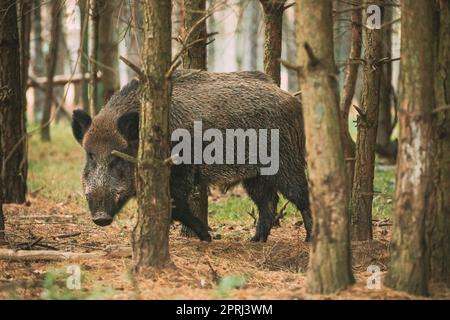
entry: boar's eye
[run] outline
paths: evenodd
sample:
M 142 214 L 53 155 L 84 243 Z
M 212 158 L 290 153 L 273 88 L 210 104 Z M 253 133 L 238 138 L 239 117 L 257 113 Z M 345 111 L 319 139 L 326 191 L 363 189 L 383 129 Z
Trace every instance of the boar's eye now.
M 109 168 L 111 168 L 111 169 L 116 167 L 120 164 L 121 160 L 121 159 L 117 157 L 113 157 L 111 161 L 109 163 Z
M 95 159 L 94 158 L 94 154 L 90 152 L 88 152 L 87 155 L 88 159 L 94 161 Z

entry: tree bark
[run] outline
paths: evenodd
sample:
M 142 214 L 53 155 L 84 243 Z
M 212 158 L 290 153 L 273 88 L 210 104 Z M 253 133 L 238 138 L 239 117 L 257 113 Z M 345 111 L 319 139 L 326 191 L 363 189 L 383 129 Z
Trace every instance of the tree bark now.
M 79 0 L 78 2 L 80 13 L 80 64 L 80 72 L 83 76 L 89 72 L 89 14 L 89 6 L 90 8 L 89 0 Z M 82 107 L 84 111 L 88 113 L 90 112 L 89 101 L 89 82 L 84 77 L 82 80 L 81 87 Z
M 183 67 L 187 69 L 190 68 L 192 69 L 207 70 L 207 50 L 206 39 L 207 35 L 206 20 L 198 27 L 197 31 L 192 33 L 190 41 L 191 42 L 201 39 L 203 40 L 189 48 L 183 58 Z M 200 185 L 196 186 L 190 197 L 189 201 L 193 215 L 198 218 L 208 226 L 208 194 L 207 185 L 204 183 L 200 183 Z M 196 24 L 198 20 L 205 16 L 206 12 L 206 0 L 184 0 L 184 29 L 187 33 Z M 195 237 L 195 233 L 187 227 L 183 225 L 181 232 L 182 235 L 190 237 Z
M 183 67 L 187 69 L 195 69 L 206 70 L 207 57 L 206 44 L 207 31 L 206 26 L 206 21 L 203 21 L 199 27 L 192 33 L 189 42 L 191 42 L 202 39 L 194 45 L 188 50 L 187 50 L 183 56 Z M 186 33 L 189 32 L 198 20 L 204 16 L 206 12 L 206 0 L 184 0 L 184 29 Z
M 284 7 L 286 0 L 260 0 L 264 13 L 265 31 L 264 54 L 264 72 L 271 77 L 278 86 L 280 86 L 280 77 L 281 67 L 280 63 L 282 44 L 282 35 L 283 17 Z
M 23 104 L 21 83 L 20 52 L 20 40 L 18 30 L 18 21 L 15 1 L 10 0 L 0 1 L 0 10 L 1 14 L 0 25 L 0 126 L 2 130 L 0 138 L 2 149 L 2 162 L 1 173 L 3 180 L 3 186 L 2 190 L 4 203 L 25 203 L 27 170 L 27 154 L 26 150 L 27 142 L 25 123 L 25 108 Z
M 352 239 L 362 241 L 372 239 L 372 213 L 373 185 L 375 158 L 375 149 L 378 119 L 378 112 L 380 88 L 380 82 L 382 65 L 379 62 L 381 58 L 382 50 L 382 38 L 381 29 L 372 29 L 366 28 L 364 34 L 364 60 L 362 102 L 362 109 L 357 121 L 357 134 L 355 160 L 355 169 L 351 197 L 350 209 L 352 221 Z M 381 7 L 383 0 L 371 1 Z
M 28 73 L 30 58 L 30 46 L 31 24 L 32 0 L 22 0 L 18 2 L 20 9 L 19 7 L 20 17 L 20 31 L 21 53 L 21 71 L 22 93 L 22 97 L 24 109 L 26 110 L 27 102 L 26 93 L 27 89 Z
M 50 141 L 51 138 L 50 133 L 50 121 L 53 102 L 53 78 L 55 74 L 60 40 L 59 40 L 61 29 L 61 20 L 63 4 L 62 0 L 56 0 L 51 2 L 51 37 L 49 51 L 46 58 L 47 70 L 47 87 L 45 97 L 44 111 L 41 123 L 41 141 Z
M 120 89 L 119 60 L 119 35 L 117 31 L 117 20 L 120 4 L 120 0 L 99 0 L 99 6 L 100 17 L 99 26 L 99 69 L 102 73 L 103 95 L 103 100 L 105 104 L 108 101 L 114 93 Z
M 32 61 L 32 68 L 34 77 L 43 77 L 45 74 L 45 60 L 43 50 L 42 28 L 41 9 L 41 0 L 33 0 L 33 17 L 32 21 L 33 37 L 34 44 L 33 48 L 34 56 L 34 61 Z M 34 98 L 33 112 L 35 121 L 39 121 L 42 115 L 45 94 L 40 90 L 33 90 Z
M 170 80 L 166 75 L 171 65 L 171 1 L 147 0 L 143 3 L 144 11 L 144 40 L 143 57 L 144 73 L 140 119 L 140 132 L 137 175 L 137 187 L 138 209 L 137 223 L 133 231 L 133 256 L 137 272 L 141 272 L 150 266 L 160 267 L 170 262 L 169 251 L 169 229 L 171 217 L 171 205 L 169 188 L 170 168 L 163 162 L 170 156 L 169 130 Z
M 393 97 L 392 74 L 392 63 L 390 62 L 382 65 L 381 79 L 380 84 L 380 95 L 379 112 L 377 133 L 376 146 L 376 152 L 381 156 L 387 159 L 392 163 L 395 163 L 396 153 L 396 146 L 395 142 L 391 141 L 391 136 L 393 127 L 391 114 Z M 382 28 L 382 57 L 392 58 L 391 54 L 392 40 L 392 24 L 388 24 Z M 389 6 L 385 6 L 383 9 L 383 21 L 390 22 L 393 20 L 393 8 Z
M 435 105 L 434 88 L 434 62 L 435 44 L 433 30 L 433 15 L 435 8 L 426 1 L 402 0 L 401 5 L 402 14 L 401 37 L 401 105 L 399 117 L 400 132 L 399 137 L 399 150 L 397 162 L 396 185 L 396 199 L 390 250 L 391 258 L 385 284 L 394 289 L 405 291 L 411 294 L 424 295 L 428 294 L 428 253 L 425 246 L 425 225 L 428 212 L 433 200 L 430 195 L 432 183 L 431 160 L 433 148 L 433 130 L 432 111 Z
M 348 124 L 350 107 L 351 107 L 353 98 L 355 94 L 356 83 L 358 74 L 359 63 L 355 63 L 360 57 L 362 44 L 361 40 L 362 28 L 362 11 L 354 8 L 351 15 L 351 44 L 348 64 L 344 79 L 343 93 L 340 102 L 341 126 L 341 138 L 343 146 L 344 158 L 345 160 L 349 197 L 351 194 L 353 183 L 355 160 L 355 143 L 350 134 Z M 354 5 L 356 6 L 360 5 L 360 0 L 357 0 Z
M 93 117 L 97 114 L 100 109 L 99 93 L 99 82 L 97 77 L 98 69 L 99 38 L 99 24 L 100 26 L 99 1 L 101 0 L 90 0 L 90 41 L 89 46 L 90 50 L 89 59 L 90 73 L 91 75 L 89 85 L 89 106 L 91 117 Z
M 334 62 L 331 0 L 299 0 L 297 4 L 297 33 L 301 44 L 298 48 L 298 65 L 303 66 L 302 76 L 299 85 L 302 90 L 302 96 L 305 128 L 311 209 L 314 223 L 313 228 L 312 247 L 307 275 L 307 290 L 311 293 L 327 294 L 341 290 L 351 285 L 354 281 L 351 269 L 350 241 L 349 234 L 348 197 L 346 186 L 345 166 L 342 147 L 341 143 L 336 143 L 336 139 L 340 134 L 340 121 L 338 99 L 337 69 Z
M 436 104 L 434 124 L 434 134 L 435 148 L 433 162 L 433 188 L 431 215 L 429 219 L 428 234 L 428 247 L 430 250 L 430 277 L 434 280 L 445 282 L 450 289 L 450 198 L 447 191 L 450 190 L 450 109 L 447 108 L 450 104 L 450 31 L 450 0 L 443 0 L 439 2 L 439 17 L 434 21 L 439 21 L 435 34 L 438 36 L 438 42 L 435 78 L 435 88 Z M 448 109 L 437 109 L 444 106 Z

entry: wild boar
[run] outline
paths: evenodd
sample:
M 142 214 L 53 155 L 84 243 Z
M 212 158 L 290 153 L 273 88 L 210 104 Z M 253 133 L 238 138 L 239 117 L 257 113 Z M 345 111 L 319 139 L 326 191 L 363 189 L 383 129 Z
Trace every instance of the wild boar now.
M 170 187 L 173 200 L 172 218 L 180 221 L 194 231 L 201 240 L 211 241 L 206 225 L 192 215 L 188 202 L 189 194 L 200 181 L 209 185 L 218 185 L 225 189 L 240 182 L 258 208 L 259 216 L 253 241 L 266 241 L 270 232 L 280 193 L 300 210 L 307 233 L 307 241 L 310 237 L 312 221 L 309 209 L 308 188 L 305 170 L 305 147 L 301 103 L 297 98 L 277 87 L 265 74 L 258 72 L 213 73 L 195 70 L 178 70 L 172 77 L 172 89 L 170 115 L 170 130 L 185 129 L 194 134 L 194 122 L 202 121 L 202 133 L 209 129 L 215 129 L 225 134 L 227 129 L 275 129 L 279 133 L 278 150 L 271 149 L 279 152 L 279 167 L 274 174 L 260 174 L 267 165 L 258 159 L 256 163 L 236 164 L 221 163 L 207 164 L 180 164 L 172 166 Z M 110 153 L 114 150 L 136 157 L 138 148 L 140 95 L 140 81 L 133 80 L 111 98 L 104 108 L 93 119 L 86 113 L 80 110 L 74 110 L 72 122 L 73 135 L 86 151 L 86 160 L 82 178 L 83 188 L 93 220 L 97 225 L 104 226 L 111 224 L 114 217 L 131 197 L 135 196 L 135 165 Z M 244 148 L 249 152 L 249 142 Z

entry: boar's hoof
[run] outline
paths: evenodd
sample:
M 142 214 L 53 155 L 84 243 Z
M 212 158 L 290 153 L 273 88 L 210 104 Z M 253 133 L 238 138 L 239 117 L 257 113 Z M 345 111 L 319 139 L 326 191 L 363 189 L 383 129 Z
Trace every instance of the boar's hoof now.
M 206 234 L 199 236 L 199 238 L 201 241 L 210 242 L 212 241 L 212 238 L 209 233 L 206 233 Z
M 267 242 L 267 240 L 268 236 L 265 236 L 265 237 L 258 234 L 257 234 L 251 238 L 251 241 L 254 242 Z

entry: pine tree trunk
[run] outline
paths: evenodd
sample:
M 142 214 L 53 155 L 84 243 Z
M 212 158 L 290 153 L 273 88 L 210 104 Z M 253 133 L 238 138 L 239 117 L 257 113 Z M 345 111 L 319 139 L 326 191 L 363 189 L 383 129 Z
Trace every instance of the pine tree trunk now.
M 364 34 L 364 60 L 362 102 L 362 110 L 358 117 L 357 128 L 357 134 L 355 160 L 355 165 L 350 207 L 352 222 L 352 239 L 361 241 L 372 239 L 372 213 L 373 185 L 375 158 L 375 149 L 378 119 L 378 114 L 381 72 L 382 66 L 379 62 L 381 58 L 382 50 L 381 42 L 382 38 L 381 29 L 372 29 L 366 28 Z M 383 0 L 375 1 L 370 2 L 377 5 L 382 5 Z
M 258 40 L 259 36 L 260 16 L 260 6 L 257 0 L 250 0 L 244 14 L 247 14 L 247 18 L 243 20 L 244 26 L 244 45 L 245 53 L 243 57 L 243 65 L 245 69 L 252 70 L 257 70 L 258 66 Z
M 450 198 L 447 193 L 450 189 L 450 110 L 448 107 L 450 103 L 450 28 L 450 0 L 443 0 L 439 2 L 439 18 L 434 20 L 439 22 L 438 30 L 434 33 L 438 36 L 438 46 L 435 83 L 435 88 L 436 102 L 434 140 L 436 141 L 433 161 L 434 185 L 431 215 L 429 219 L 428 234 L 428 246 L 430 249 L 430 277 L 435 280 L 445 282 L 450 289 Z M 448 109 L 443 109 L 446 105 Z
M 392 80 L 392 64 L 391 62 L 382 65 L 382 69 L 380 87 L 380 99 L 376 146 L 376 152 L 381 156 L 389 160 L 393 163 L 395 162 L 396 154 L 396 148 L 395 143 L 391 141 L 392 125 L 392 119 L 391 112 L 393 91 Z M 388 24 L 382 28 L 382 57 L 385 58 L 387 57 L 392 58 L 391 54 L 392 40 L 392 24 Z M 383 10 L 383 21 L 388 22 L 393 21 L 393 8 L 387 5 Z
M 393 227 L 390 251 L 391 259 L 386 280 L 388 286 L 395 289 L 418 295 L 425 295 L 429 292 L 427 286 L 428 278 L 428 255 L 425 245 L 425 225 L 428 212 L 433 200 L 430 196 L 432 183 L 431 160 L 433 145 L 433 132 L 432 111 L 435 105 L 433 82 L 434 74 L 434 57 L 435 47 L 433 29 L 433 15 L 435 8 L 426 1 L 402 0 L 401 5 L 402 14 L 401 37 L 401 111 L 399 115 L 400 132 L 399 137 L 399 151 L 397 160 L 395 213 L 393 219 Z
M 203 21 L 199 27 L 192 33 L 189 42 L 203 39 L 191 47 L 183 56 L 183 67 L 187 69 L 197 69 L 206 70 L 206 38 L 207 34 L 206 25 L 206 21 Z M 189 32 L 196 22 L 204 16 L 206 12 L 206 0 L 184 0 L 184 28 L 185 32 Z
M 0 126 L 2 131 L 0 136 L 3 158 L 1 170 L 3 181 L 3 203 L 25 203 L 27 170 L 27 154 L 26 149 L 27 141 L 25 123 L 25 108 L 23 105 L 21 81 L 20 54 L 20 40 L 18 30 L 18 22 L 15 1 L 10 0 L 0 1 L 0 10 L 1 14 L 0 23 Z
M 206 37 L 207 35 L 206 24 L 205 20 L 192 35 L 189 43 L 200 39 L 204 39 L 191 47 L 186 53 L 183 58 L 183 67 L 187 69 L 190 68 L 192 69 L 207 70 L 207 56 Z M 195 187 L 193 192 L 190 197 L 189 201 L 193 215 L 198 218 L 208 226 L 208 198 L 207 185 L 202 183 Z M 206 13 L 206 0 L 184 0 L 184 29 L 187 33 Z M 187 227 L 183 226 L 181 232 L 182 235 L 190 237 L 195 237 L 195 233 Z
M 30 58 L 30 46 L 31 24 L 32 0 L 21 0 L 19 3 L 19 10 L 21 18 L 20 21 L 20 31 L 21 53 L 21 70 L 22 94 L 23 106 L 26 111 L 27 102 L 26 93 L 27 91 L 28 73 Z
M 346 186 L 345 166 L 342 147 L 341 143 L 336 143 L 336 139 L 340 134 L 340 121 L 338 99 L 337 69 L 334 62 L 331 0 L 299 0 L 297 4 L 297 36 L 302 40 L 298 48 L 298 64 L 303 67 L 303 74 L 299 83 L 302 90 L 302 95 L 305 129 L 311 210 L 314 222 L 313 226 L 312 247 L 307 275 L 307 292 L 324 294 L 338 291 L 344 289 L 354 282 L 351 270 L 348 206 L 348 198 Z
M 100 26 L 99 1 L 101 0 L 90 0 L 90 41 L 89 46 L 90 50 L 89 59 L 90 72 L 89 93 L 89 106 L 91 117 L 93 117 L 97 114 L 100 109 L 99 92 L 99 83 L 97 75 L 98 73 L 98 64 L 99 42 L 99 24 Z
M 47 70 L 47 82 L 43 115 L 41 123 L 41 141 L 50 141 L 50 123 L 53 101 L 53 79 L 55 74 L 59 47 L 59 40 L 61 29 L 61 25 L 63 2 L 62 0 L 54 0 L 51 4 L 51 29 L 50 38 L 51 36 L 49 51 L 46 58 Z
M 32 21 L 33 37 L 34 45 L 33 49 L 34 53 L 34 60 L 32 63 L 33 75 L 36 77 L 41 77 L 45 75 L 45 60 L 43 50 L 42 28 L 41 9 L 41 0 L 33 0 L 33 17 Z M 45 96 L 44 92 L 38 89 L 34 88 L 33 90 L 34 98 L 33 112 L 35 121 L 39 121 L 42 114 Z
M 169 131 L 170 82 L 166 75 L 170 67 L 171 61 L 171 1 L 147 0 L 143 2 L 144 12 L 144 43 L 143 54 L 145 58 L 143 62 L 145 74 L 142 93 L 142 104 L 140 116 L 140 139 L 138 159 L 137 180 L 138 216 L 136 225 L 133 231 L 133 256 L 137 271 L 144 271 L 147 266 L 163 266 L 169 262 L 169 229 L 171 217 L 171 205 L 169 188 L 170 168 L 163 162 L 170 156 Z
M 355 93 L 359 64 L 355 63 L 360 57 L 362 44 L 361 39 L 362 29 L 361 25 L 362 21 L 362 11 L 357 9 L 352 10 L 351 19 L 351 44 L 349 58 L 349 63 L 347 67 L 344 79 L 343 91 L 340 102 L 341 124 L 341 138 L 342 142 L 346 167 L 347 179 L 349 194 L 350 197 L 353 183 L 355 160 L 355 143 L 350 134 L 348 125 L 349 113 Z M 360 0 L 359 0 L 354 4 L 357 8 L 360 4 Z
M 89 72 L 89 13 L 88 15 L 90 5 L 88 0 L 79 0 L 78 2 L 80 13 L 80 56 L 80 72 L 83 77 L 81 83 L 81 87 L 82 107 L 85 112 L 89 113 L 90 109 L 89 104 L 89 87 L 88 80 L 83 76 Z
M 264 54 L 264 72 L 271 77 L 278 86 L 280 86 L 281 67 L 280 63 L 282 44 L 282 35 L 283 17 L 284 7 L 286 0 L 260 0 L 262 6 L 264 11 L 265 31 Z
M 106 103 L 116 91 L 120 90 L 119 59 L 119 34 L 117 31 L 117 22 L 120 5 L 120 0 L 99 0 L 99 6 L 100 17 L 99 28 L 99 68 L 102 73 L 103 95 L 103 101 Z

